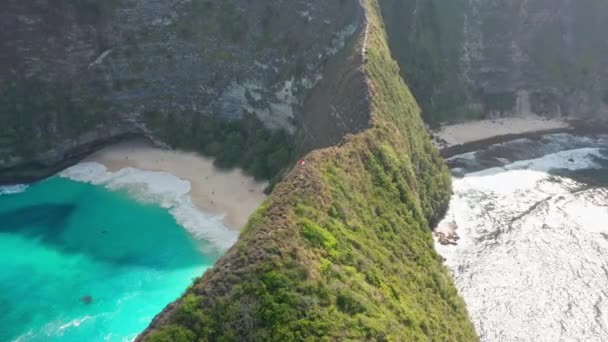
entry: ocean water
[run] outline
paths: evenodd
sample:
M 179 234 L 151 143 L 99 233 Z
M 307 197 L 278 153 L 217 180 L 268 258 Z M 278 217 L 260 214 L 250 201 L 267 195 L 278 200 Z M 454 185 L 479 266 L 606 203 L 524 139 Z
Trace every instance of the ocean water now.
M 485 150 L 454 157 L 448 161 L 457 176 L 454 180 L 454 193 L 447 216 L 438 226 L 455 226 L 460 239 L 456 245 L 436 245 L 437 250 L 446 260 L 446 264 L 452 272 L 456 285 L 467 304 L 469 312 L 482 341 L 608 341 L 608 136 L 578 137 L 565 134 L 558 134 L 536 139 L 523 139 L 490 147 Z
M 131 341 L 169 303 L 179 297 L 196 277 L 202 274 L 237 237 L 220 224 L 220 219 L 198 212 L 190 214 L 184 184 L 166 174 L 157 174 L 134 170 L 109 173 L 100 164 L 83 164 L 68 170 L 63 174 L 32 185 L 0 188 L 0 341 Z

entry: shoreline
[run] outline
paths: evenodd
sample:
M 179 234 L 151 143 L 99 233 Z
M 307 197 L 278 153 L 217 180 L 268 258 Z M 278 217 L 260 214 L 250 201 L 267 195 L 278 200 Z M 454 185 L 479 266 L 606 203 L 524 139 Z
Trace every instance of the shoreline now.
M 81 144 L 75 144 L 71 147 L 64 147 L 65 152 L 58 155 L 48 156 L 52 151 L 46 152 L 31 160 L 19 163 L 9 167 L 0 168 L 0 186 L 8 186 L 34 183 L 54 175 L 66 169 L 79 163 L 102 150 L 122 143 L 134 140 L 146 141 L 150 145 L 162 150 L 168 147 L 160 144 L 150 137 L 144 134 L 135 132 L 125 132 L 120 134 L 112 135 Z M 491 135 L 471 136 L 467 140 L 460 143 L 448 144 L 442 135 L 441 129 L 457 129 L 463 131 L 474 131 L 475 126 L 481 122 L 492 123 L 497 127 L 504 126 L 504 122 L 511 118 L 502 118 L 504 119 L 474 121 L 445 125 L 439 130 L 429 130 L 429 136 L 433 143 L 440 152 L 441 156 L 446 159 L 455 155 L 475 151 L 481 146 L 496 144 L 523 138 L 533 138 L 548 134 L 567 133 L 579 135 L 608 133 L 608 120 L 600 120 L 596 123 L 592 123 L 588 120 L 545 120 L 545 122 L 555 123 L 560 122 L 563 126 L 556 128 L 546 128 L 534 130 L 517 131 L 503 134 L 496 132 Z M 516 120 L 526 120 L 526 117 L 520 117 Z M 532 118 L 533 121 L 539 118 Z
M 266 198 L 264 191 L 268 183 L 259 181 L 237 169 L 227 171 L 219 169 L 213 165 L 213 160 L 192 152 L 186 152 L 161 148 L 154 145 L 150 140 L 142 138 L 136 138 L 123 141 L 103 148 L 85 158 L 80 162 L 93 162 L 105 166 L 109 172 L 116 172 L 124 169 L 131 168 L 146 171 L 167 173 L 190 183 L 190 189 L 188 193 L 195 207 L 202 212 L 223 217 L 222 221 L 227 228 L 234 231 L 239 231 L 244 227 L 250 216 Z
M 591 130 L 587 128 L 577 133 L 601 133 L 594 136 L 586 135 L 584 139 L 577 138 L 571 141 L 589 141 L 589 147 L 576 143 L 563 149 L 544 149 L 541 145 L 554 145 L 554 139 L 534 140 L 517 145 L 525 158 L 510 159 L 499 171 L 492 171 L 493 166 L 474 171 L 455 181 L 449 212 L 433 232 L 435 249 L 451 272 L 455 283 L 467 303 L 476 326 L 482 325 L 487 332 L 501 331 L 505 321 L 518 327 L 523 313 L 531 313 L 536 322 L 544 322 L 545 326 L 555 326 L 557 321 L 566 318 L 586 322 L 585 317 L 594 312 L 594 302 L 584 302 L 590 295 L 602 295 L 601 291 L 593 291 L 604 277 L 601 261 L 589 264 L 588 260 L 598 260 L 597 255 L 601 255 L 605 218 L 605 191 L 590 187 L 571 175 L 551 172 L 556 168 L 563 168 L 573 172 L 592 168 L 602 172 L 602 163 L 597 161 L 602 147 L 593 143 L 598 139 L 605 145 L 606 137 L 599 128 Z M 556 303 L 555 312 L 566 312 L 556 319 L 543 310 L 529 311 L 539 294 L 550 293 L 549 299 L 561 295 L 564 283 L 568 289 L 565 303 Z M 568 310 L 559 310 L 575 306 L 576 317 L 568 314 Z M 534 332 L 536 324 L 528 324 L 520 327 Z M 583 279 L 578 272 L 581 264 L 588 278 Z M 453 232 L 457 233 L 451 241 L 448 235 Z M 544 275 L 538 269 L 550 269 Z M 573 329 L 570 336 L 580 336 Z M 515 333 L 510 337 L 515 338 L 523 336 Z M 539 155 L 528 151 L 539 151 Z M 492 336 L 506 336 L 501 333 Z
M 438 148 L 442 157 L 445 159 L 461 154 L 472 152 L 482 149 L 488 146 L 525 138 L 538 138 L 546 135 L 553 134 L 566 133 L 579 136 L 598 134 L 608 134 L 608 122 L 599 122 L 594 125 L 591 123 L 583 121 L 569 121 L 568 126 L 560 128 L 553 128 L 522 132 L 491 136 L 491 137 L 466 142 L 461 144 L 453 145 L 442 148 Z
M 526 115 L 513 116 L 494 119 L 487 119 L 468 121 L 442 125 L 439 129 L 431 130 L 431 138 L 435 146 L 442 149 L 478 141 L 490 139 L 495 137 L 561 129 L 566 129 L 570 127 L 571 123 L 565 119 L 555 118 L 551 119 L 542 117 L 537 115 L 530 114 Z
M 215 168 L 211 159 L 195 153 L 172 150 L 158 144 L 148 137 L 135 133 L 125 133 L 73 147 L 60 161 L 39 159 L 13 167 L 0 170 L 0 186 L 28 184 L 45 179 L 82 162 L 97 162 L 107 167 L 109 171 L 114 172 L 123 168 L 131 167 L 149 171 L 167 172 L 190 182 L 192 187 L 190 195 L 197 208 L 203 212 L 225 215 L 223 221 L 231 230 L 240 230 L 247 221 L 249 216 L 262 202 L 267 182 L 258 182 L 238 169 L 226 171 Z M 499 135 L 443 147 L 437 146 L 438 131 L 429 131 L 431 138 L 439 150 L 442 157 L 446 159 L 460 154 L 477 151 L 487 146 L 525 138 L 538 138 L 549 134 L 566 133 L 577 135 L 608 134 L 608 120 L 592 123 L 588 120 L 562 121 L 564 127 L 544 129 Z M 214 198 L 216 194 L 215 189 L 204 190 L 214 179 L 204 179 L 193 173 L 181 172 L 189 168 L 182 165 L 175 168 L 170 165 L 155 165 L 149 154 L 142 160 L 136 158 L 140 151 L 133 148 L 148 150 L 156 153 L 178 155 L 200 161 L 207 175 L 225 175 L 224 184 L 232 184 L 228 192 L 219 192 L 217 203 Z M 247 214 L 238 214 L 239 210 L 234 203 L 239 203 L 242 199 L 234 193 L 247 197 L 260 196 L 254 201 L 256 205 L 248 204 L 244 210 Z M 444 126 L 444 128 L 457 127 L 464 130 L 473 128 L 479 121 Z M 234 184 L 248 187 L 245 192 L 235 191 Z M 497 120 L 485 120 L 486 123 Z M 504 125 L 505 118 L 499 125 Z M 516 118 L 521 120 L 526 118 Z
M 608 121 L 601 121 L 595 124 L 585 121 L 570 121 L 568 127 L 555 129 L 549 129 L 512 134 L 501 135 L 475 141 L 465 143 L 444 148 L 438 148 L 442 158 L 447 159 L 462 154 L 478 151 L 492 145 L 503 143 L 525 138 L 534 139 L 551 134 L 567 133 L 576 136 L 584 136 L 602 134 L 608 134 Z M 447 216 L 448 212 L 447 207 L 446 210 L 438 219 L 436 223 L 430 226 L 434 239 L 439 243 L 443 245 L 452 245 L 458 242 L 460 238 L 457 233 L 457 226 L 453 225 L 441 225 Z M 443 243 L 439 242 L 441 239 Z
M 28 162 L 0 170 L 0 186 L 5 187 L 31 184 L 56 175 L 83 162 L 95 162 L 106 167 L 108 172 L 115 172 L 128 167 L 148 171 L 169 173 L 190 183 L 191 189 L 189 195 L 196 208 L 203 213 L 222 216 L 224 225 L 232 231 L 239 231 L 244 227 L 250 216 L 261 204 L 266 197 L 265 191 L 269 182 L 255 181 L 253 177 L 246 174 L 239 169 L 222 170 L 213 166 L 213 160 L 196 153 L 173 150 L 159 144 L 145 135 L 130 132 L 99 139 L 66 149 L 66 153 L 50 157 L 41 156 Z
M 82 144 L 67 148 L 65 153 L 48 157 L 43 154 L 29 161 L 12 166 L 0 169 L 0 186 L 8 186 L 34 183 L 43 180 L 79 163 L 90 155 L 109 146 L 133 139 L 144 139 L 152 141 L 141 134 L 132 132 L 128 132 L 122 134 L 112 135 L 102 139 L 98 139 Z

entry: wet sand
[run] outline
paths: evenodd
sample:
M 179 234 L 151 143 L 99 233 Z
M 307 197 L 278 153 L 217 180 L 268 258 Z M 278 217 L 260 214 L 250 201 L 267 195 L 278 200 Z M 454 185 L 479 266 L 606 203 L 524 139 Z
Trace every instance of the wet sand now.
M 224 215 L 224 223 L 229 229 L 238 230 L 243 228 L 251 214 L 259 207 L 266 197 L 263 191 L 269 183 L 255 181 L 253 177 L 244 174 L 241 170 L 223 171 L 215 167 L 212 160 L 194 153 L 163 149 L 156 147 L 146 140 L 138 139 L 117 144 L 103 149 L 89 156 L 85 161 L 100 163 L 107 167 L 109 171 L 117 171 L 124 168 L 131 167 L 148 171 L 168 172 L 191 183 L 190 193 L 193 203 L 202 211 L 213 214 Z

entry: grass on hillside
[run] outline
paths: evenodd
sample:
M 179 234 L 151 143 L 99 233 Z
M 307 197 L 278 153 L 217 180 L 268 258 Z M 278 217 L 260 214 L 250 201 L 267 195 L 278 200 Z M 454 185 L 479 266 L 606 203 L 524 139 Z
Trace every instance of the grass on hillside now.
M 295 341 L 310 340 L 473 341 L 477 339 L 465 307 L 433 246 L 428 221 L 435 219 L 445 206 L 450 195 L 450 177 L 437 152 L 431 145 L 421 122 L 418 108 L 399 75 L 398 67 L 390 56 L 376 0 L 366 0 L 365 5 L 371 21 L 367 61 L 364 67 L 371 81 L 374 127 L 348 139 L 341 146 L 311 152 L 306 158 L 309 163 L 294 170 L 280 183 L 264 205 L 252 216 L 239 241 L 217 265 L 198 280 L 144 337 L 148 341 Z

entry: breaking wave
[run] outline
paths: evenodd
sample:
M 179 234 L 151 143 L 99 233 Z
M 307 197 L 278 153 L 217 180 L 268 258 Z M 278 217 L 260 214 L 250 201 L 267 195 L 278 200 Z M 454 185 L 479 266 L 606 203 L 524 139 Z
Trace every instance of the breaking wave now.
M 555 135 L 536 141 L 517 141 L 488 149 L 498 153 L 479 152 L 455 157 L 450 161 L 459 160 L 461 178 L 454 178 L 454 193 L 447 216 L 437 227 L 436 232 L 448 233 L 455 228 L 459 238 L 440 244 L 437 238 L 436 249 L 444 257 L 459 290 L 464 299 L 482 341 L 602 341 L 608 334 L 608 210 L 608 189 L 603 182 L 593 182 L 593 177 L 608 173 L 605 137 L 589 138 Z M 479 169 L 489 160 L 501 166 Z M 523 154 L 534 159 L 512 161 Z M 505 156 L 507 149 L 512 152 Z
M 29 186 L 25 185 L 21 185 L 20 183 L 20 185 L 0 186 L 0 196 L 3 195 L 8 195 L 20 193 L 24 192 L 27 188 Z
M 62 171 L 59 176 L 82 182 L 90 183 L 96 185 L 101 185 L 111 190 L 124 190 L 137 199 L 144 202 L 157 204 L 169 210 L 178 223 L 190 232 L 198 240 L 209 242 L 211 246 L 221 252 L 225 251 L 235 243 L 239 234 L 227 228 L 222 221 L 224 217 L 201 212 L 193 203 L 189 194 L 191 188 L 189 182 L 181 179 L 169 173 L 147 171 L 134 168 L 127 168 L 114 172 L 109 172 L 104 165 L 93 162 L 84 162 Z

